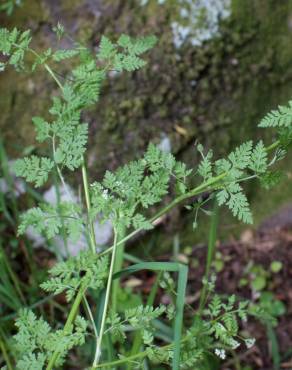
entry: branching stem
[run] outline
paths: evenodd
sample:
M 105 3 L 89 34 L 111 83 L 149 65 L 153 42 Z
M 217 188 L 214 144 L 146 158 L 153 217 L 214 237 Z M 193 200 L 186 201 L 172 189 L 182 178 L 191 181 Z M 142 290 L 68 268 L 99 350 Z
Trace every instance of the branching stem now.
M 110 362 L 103 363 L 98 365 L 92 366 L 91 370 L 99 368 L 105 368 L 109 367 L 112 368 L 119 365 L 129 362 L 146 357 L 148 352 L 147 351 L 140 352 L 134 355 L 114 361 Z M 174 345 L 174 343 L 170 343 L 170 344 L 160 347 L 161 352 L 162 351 L 165 351 L 171 349 Z M 181 339 L 181 343 L 187 341 L 188 337 L 186 336 Z
M 111 261 L 107 285 L 100 330 L 97 340 L 95 356 L 93 363 L 92 369 L 110 367 L 115 366 L 147 356 L 147 351 L 141 352 L 130 357 L 98 365 L 100 358 L 102 341 L 105 330 L 106 319 L 111 290 L 117 247 L 127 241 L 140 232 L 143 228 L 139 228 L 129 234 L 118 242 L 117 229 L 114 233 L 114 245 L 99 255 L 101 256 L 112 252 Z M 204 192 L 219 189 L 222 184 L 222 180 L 228 176 L 227 171 L 221 174 L 204 182 L 190 191 L 177 197 L 173 201 L 163 208 L 155 215 L 149 221 L 154 225 L 157 220 L 179 204 L 187 200 Z M 91 207 L 90 203 L 89 186 L 85 164 L 83 161 L 82 168 L 82 175 L 88 218 L 88 224 L 90 239 L 90 244 L 92 252 L 96 253 L 96 243 L 93 222 L 91 218 Z M 70 330 L 74 321 L 83 297 L 88 286 L 81 285 L 72 306 L 64 327 L 64 333 Z M 48 64 L 44 63 L 44 67 L 58 85 L 62 92 L 64 91 L 63 85 Z M 52 370 L 60 354 L 57 349 L 55 350 L 47 366 L 46 370 Z M 281 142 L 277 141 L 266 148 L 266 151 L 271 151 L 279 146 Z M 173 347 L 173 343 L 160 348 L 166 350 Z M 30 49 L 38 58 L 39 56 L 36 52 Z M 242 179 L 243 182 L 251 177 Z M 186 337 L 181 340 L 186 341 Z M 59 175 L 62 182 L 62 176 Z
M 219 182 L 225 177 L 227 176 L 227 173 L 223 173 L 203 183 L 185 194 L 183 194 L 174 199 L 173 201 L 163 208 L 148 221 L 153 224 L 157 221 L 157 220 L 179 204 L 186 200 L 202 193 L 208 190 L 212 190 L 211 186 Z M 123 244 L 124 243 L 136 235 L 144 229 L 138 228 L 119 241 L 117 245 Z M 113 246 L 111 246 L 99 255 L 101 256 L 105 255 L 109 253 L 113 250 Z

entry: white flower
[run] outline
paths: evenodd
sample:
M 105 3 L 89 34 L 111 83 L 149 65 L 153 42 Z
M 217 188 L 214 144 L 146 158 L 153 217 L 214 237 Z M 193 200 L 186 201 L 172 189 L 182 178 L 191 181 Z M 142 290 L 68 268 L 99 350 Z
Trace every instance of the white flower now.
M 232 339 L 230 343 L 230 344 L 233 350 L 234 349 L 235 349 L 239 347 L 240 345 L 241 344 L 237 341 L 233 339 Z
M 104 189 L 106 190 L 103 190 L 102 196 L 104 199 L 108 199 L 109 195 L 108 197 L 108 189 Z
M 248 349 L 252 347 L 253 347 L 253 344 L 254 346 L 256 340 L 254 339 L 256 338 L 247 338 L 249 339 L 245 339 L 245 344 Z
M 220 358 L 224 360 L 226 357 L 226 353 L 224 349 L 220 349 L 216 348 L 215 350 L 215 354 Z

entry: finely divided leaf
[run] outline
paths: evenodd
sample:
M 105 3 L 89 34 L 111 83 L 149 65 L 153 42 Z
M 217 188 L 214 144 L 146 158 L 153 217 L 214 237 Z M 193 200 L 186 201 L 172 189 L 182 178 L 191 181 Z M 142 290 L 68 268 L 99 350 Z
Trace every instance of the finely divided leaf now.
M 38 157 L 33 155 L 30 157 L 26 157 L 22 159 L 17 160 L 14 165 L 14 169 L 16 176 L 25 177 L 26 181 L 34 183 L 36 187 L 40 187 L 47 181 L 49 173 L 50 173 L 54 166 L 54 162 L 46 157 Z
M 257 173 L 265 173 L 267 169 L 268 165 L 268 159 L 267 152 L 262 141 L 259 141 L 253 150 L 251 155 L 251 159 L 249 167 L 252 170 Z
M 116 47 L 106 36 L 102 36 L 101 41 L 99 47 L 99 51 L 97 55 L 98 59 L 101 60 L 106 60 L 112 58 L 116 51 Z
M 83 251 L 76 257 L 70 257 L 67 261 L 56 264 L 50 271 L 51 278 L 47 281 L 41 284 L 41 286 L 44 290 L 58 294 L 66 290 L 66 295 L 67 301 L 71 301 L 81 284 L 86 284 L 86 286 L 96 290 L 102 288 L 108 275 L 108 257 L 99 257 L 98 254 L 94 254 L 90 251 Z
M 59 62 L 65 59 L 67 59 L 71 58 L 75 56 L 79 53 L 79 51 L 75 49 L 65 49 L 63 50 L 57 50 L 53 55 L 53 60 L 57 62 Z
M 253 223 L 252 215 L 250 211 L 248 202 L 246 196 L 241 192 L 239 192 L 234 194 L 232 193 L 231 192 L 230 197 L 227 203 L 228 206 L 232 212 L 232 214 L 240 220 L 246 223 L 251 224 Z
M 39 117 L 33 117 L 32 120 L 35 126 L 36 134 L 36 140 L 40 142 L 43 142 L 50 137 L 50 127 L 49 123 L 44 120 L 43 118 Z
M 198 167 L 198 172 L 201 177 L 203 177 L 204 180 L 207 180 L 211 178 L 212 176 L 212 164 L 211 160 L 213 155 L 212 151 L 209 151 L 206 156 L 203 156 L 203 158 L 200 163 Z
M 228 158 L 234 167 L 238 169 L 242 169 L 246 168 L 249 163 L 251 155 L 252 149 L 252 141 L 248 141 L 248 142 L 242 144 L 229 154 Z
M 59 203 L 58 208 L 44 203 L 41 207 L 35 207 L 30 209 L 21 215 L 21 221 L 18 230 L 18 234 L 23 235 L 30 226 L 38 233 L 43 234 L 49 239 L 59 234 L 63 226 L 67 232 L 68 236 L 71 240 L 76 242 L 80 237 L 83 227 L 83 219 L 79 216 L 80 210 L 79 206 L 69 202 Z
M 258 126 L 263 128 L 270 127 L 287 127 L 291 126 L 292 122 L 292 100 L 288 102 L 288 106 L 278 106 L 278 110 L 273 110 L 270 112 L 263 118 Z

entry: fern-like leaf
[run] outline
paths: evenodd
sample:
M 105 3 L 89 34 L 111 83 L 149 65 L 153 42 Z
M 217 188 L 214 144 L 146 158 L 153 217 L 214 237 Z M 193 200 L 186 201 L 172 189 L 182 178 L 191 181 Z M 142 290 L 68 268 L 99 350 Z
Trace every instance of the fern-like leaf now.
M 14 169 L 16 176 L 25 177 L 26 181 L 34 183 L 36 187 L 40 187 L 48 180 L 48 176 L 54 166 L 54 162 L 48 158 L 44 157 L 38 157 L 33 155 L 30 157 L 26 157 L 22 159 L 17 160 L 14 165 Z
M 260 122 L 258 126 L 263 128 L 270 127 L 287 127 L 291 126 L 292 122 L 292 101 L 288 101 L 288 106 L 278 106 L 278 110 L 273 110 L 266 115 Z
M 259 141 L 253 150 L 251 156 L 251 158 L 249 166 L 250 169 L 257 173 L 264 173 L 267 171 L 268 163 L 268 159 L 267 152 L 262 141 Z
M 108 270 L 108 260 L 105 256 L 100 258 L 97 254 L 94 254 L 90 251 L 85 251 L 80 253 L 77 257 L 73 257 L 64 262 L 56 264 L 50 271 L 51 278 L 40 286 L 46 291 L 58 294 L 66 290 L 66 296 L 68 301 L 72 300 L 78 288 L 83 284 L 93 289 L 101 289 L 107 276 Z

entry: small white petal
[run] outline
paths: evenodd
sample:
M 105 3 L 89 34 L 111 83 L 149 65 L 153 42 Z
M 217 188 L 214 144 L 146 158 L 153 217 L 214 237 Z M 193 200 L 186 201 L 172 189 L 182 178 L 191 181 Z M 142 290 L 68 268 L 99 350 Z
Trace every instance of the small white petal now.
M 253 347 L 253 346 L 255 343 L 255 338 L 249 338 L 245 340 L 245 344 L 248 349 L 252 347 Z

